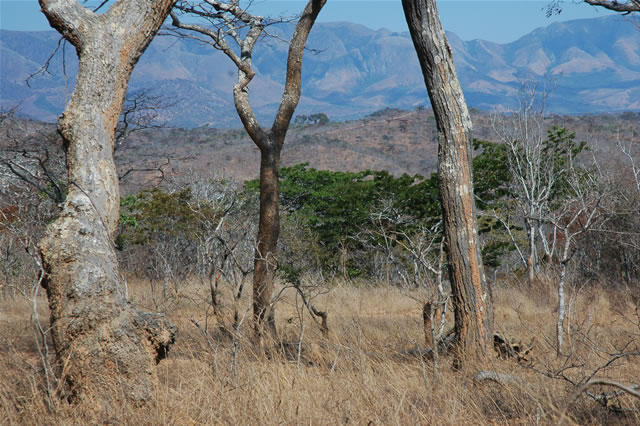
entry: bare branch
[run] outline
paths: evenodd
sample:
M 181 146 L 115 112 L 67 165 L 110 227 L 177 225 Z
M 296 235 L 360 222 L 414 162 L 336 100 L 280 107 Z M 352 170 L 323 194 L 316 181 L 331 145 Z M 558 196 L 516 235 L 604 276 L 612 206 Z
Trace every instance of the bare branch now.
M 283 140 L 289 125 L 292 115 L 296 108 L 301 94 L 301 80 L 302 58 L 307 39 L 313 25 L 320 11 L 326 2 L 326 0 L 310 0 L 307 4 L 297 24 L 289 49 L 285 87 L 282 99 L 271 130 Z
M 522 380 L 516 377 L 507 374 L 491 371 L 485 370 L 487 371 L 481 371 L 475 374 L 473 377 L 474 382 L 479 383 L 486 381 L 491 381 L 503 385 L 509 383 L 523 384 Z
M 155 129 L 164 128 L 164 123 L 156 121 L 163 110 L 170 108 L 178 104 L 179 100 L 170 101 L 163 94 L 155 95 L 151 93 L 151 90 L 145 89 L 134 94 L 127 94 L 123 107 L 119 123 L 116 127 L 114 141 L 114 151 L 116 151 L 124 145 L 131 134 L 146 129 Z
M 67 41 L 63 38 L 65 37 L 60 37 L 54 50 L 45 61 L 43 65 L 39 69 L 32 73 L 25 79 L 25 83 L 26 83 L 28 87 L 31 87 L 29 82 L 33 78 L 38 75 L 42 73 L 49 73 L 49 67 L 52 60 L 53 59 L 63 43 Z
M 165 171 L 162 169 L 170 164 L 170 157 L 166 157 L 166 163 L 159 166 L 147 168 L 131 168 L 125 171 L 124 174 L 118 176 L 118 179 L 121 181 L 125 179 L 129 174 L 136 172 L 160 172 L 160 182 L 165 179 Z

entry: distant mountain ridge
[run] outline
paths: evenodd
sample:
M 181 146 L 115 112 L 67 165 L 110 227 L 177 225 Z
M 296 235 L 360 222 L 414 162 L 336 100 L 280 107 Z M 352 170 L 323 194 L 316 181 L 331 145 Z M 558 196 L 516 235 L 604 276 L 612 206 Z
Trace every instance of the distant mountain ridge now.
M 556 23 L 538 29 L 511 43 L 499 44 L 481 40 L 463 41 L 451 32 L 447 34 L 454 53 L 454 59 L 468 104 L 481 109 L 507 108 L 514 105 L 520 79 L 530 77 L 542 80 L 547 74 L 554 79 L 556 87 L 549 106 L 551 111 L 561 113 L 586 113 L 640 110 L 640 32 L 621 16 L 612 16 Z M 392 32 L 385 29 L 375 31 L 361 25 L 343 22 L 316 24 L 310 36 L 303 71 L 303 95 L 297 113 L 304 114 L 323 112 L 333 119 L 356 118 L 387 107 L 409 109 L 428 102 L 423 81 L 409 34 Z M 149 88 L 179 102 L 163 113 L 168 125 L 183 127 L 236 127 L 240 125 L 233 106 L 231 91 L 237 73 L 231 61 L 209 46 L 161 35 L 155 39 L 142 57 L 133 74 L 129 89 L 133 91 Z M 50 61 L 48 70 L 30 79 L 28 86 L 24 80 L 41 67 L 57 45 L 58 35 L 54 32 L 20 32 L 0 30 L 0 107 L 7 108 L 19 104 L 22 115 L 51 122 L 59 115 L 72 88 L 77 66 L 73 46 L 65 46 L 65 73 L 61 51 Z M 282 93 L 287 45 L 276 39 L 267 39 L 257 46 L 253 62 L 258 73 L 251 86 L 252 104 L 264 125 L 269 125 Z M 278 36 L 289 38 L 293 25 L 284 25 L 270 30 Z

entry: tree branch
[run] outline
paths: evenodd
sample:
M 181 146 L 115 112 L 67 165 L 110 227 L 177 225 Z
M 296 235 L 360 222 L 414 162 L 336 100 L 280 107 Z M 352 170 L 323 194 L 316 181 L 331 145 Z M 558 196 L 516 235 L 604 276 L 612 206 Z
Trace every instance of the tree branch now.
M 43 12 L 52 27 L 58 31 L 78 49 L 82 49 L 82 38 L 90 32 L 97 17 L 97 15 L 83 6 L 77 0 L 39 0 Z
M 640 12 L 640 0 L 634 0 L 619 2 L 616 0 L 584 0 L 587 4 L 594 6 L 599 6 L 612 11 L 625 13 Z
M 292 116 L 299 101 L 301 92 L 301 76 L 302 62 L 304 50 L 310 31 L 320 11 L 326 2 L 326 0 L 309 0 L 297 24 L 289 49 L 287 65 L 286 82 L 282 100 L 272 126 L 272 131 L 277 135 L 276 139 L 284 141 L 284 137 L 288 128 Z

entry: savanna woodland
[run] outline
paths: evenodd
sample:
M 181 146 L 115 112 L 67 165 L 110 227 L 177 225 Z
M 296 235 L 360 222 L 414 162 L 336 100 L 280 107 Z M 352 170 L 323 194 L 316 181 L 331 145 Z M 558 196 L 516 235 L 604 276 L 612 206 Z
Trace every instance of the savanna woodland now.
M 491 113 L 468 109 L 434 0 L 401 1 L 425 84 L 424 100 L 432 105 L 411 111 L 382 110 L 356 122 L 334 122 L 324 113 L 294 115 L 302 93 L 303 55 L 322 54 L 306 47 L 308 37 L 327 0 L 309 0 L 294 18 L 256 16 L 249 1 L 108 0 L 92 10 L 76 0 L 39 0 L 42 12 L 68 49 L 75 49 L 79 64 L 73 91 L 56 126 L 22 118 L 10 108 L 0 114 L 0 424 L 640 424 L 640 113 L 580 116 L 547 115 L 552 80 L 521 79 L 514 110 Z M 243 130 L 217 134 L 220 138 L 246 137 L 245 150 L 257 149 L 254 179 L 243 181 L 210 170 L 174 168 L 171 157 L 135 163 L 126 154 L 143 137 L 170 138 L 174 145 L 205 130 L 169 130 L 159 117 L 172 100 L 142 92 L 127 94 L 130 77 L 141 55 L 156 35 L 191 40 L 223 52 L 238 70 L 231 92 Z M 352 167 L 336 171 L 312 167 L 310 162 L 282 165 L 281 155 L 292 135 L 308 146 L 320 143 L 324 134 L 352 136 L 360 132 L 388 147 L 415 144 L 414 156 L 437 155 L 437 166 L 420 174 Z M 281 94 L 272 99 L 277 111 L 269 127 L 259 123 L 249 95 L 255 74 L 253 55 L 266 41 L 288 44 Z M 588 4 L 632 16 L 640 11 L 639 1 L 583 1 Z M 291 38 L 273 37 L 271 26 L 292 25 Z M 549 3 L 548 14 L 562 13 L 563 1 Z

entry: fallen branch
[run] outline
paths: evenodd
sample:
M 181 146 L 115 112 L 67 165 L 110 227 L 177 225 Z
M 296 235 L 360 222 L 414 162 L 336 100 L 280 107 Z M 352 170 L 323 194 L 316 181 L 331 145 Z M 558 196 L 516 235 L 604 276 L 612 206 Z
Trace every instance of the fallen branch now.
M 604 400 L 621 395 L 627 393 L 640 399 L 640 392 L 635 389 L 640 389 L 640 384 L 636 384 L 628 386 L 615 381 L 603 379 L 595 379 L 591 380 L 582 386 L 573 398 L 571 403 L 575 402 L 575 400 L 581 393 L 586 391 L 589 387 L 597 385 L 613 386 L 621 390 L 615 392 L 605 393 L 595 398 L 597 400 Z
M 585 392 L 593 399 L 601 403 L 606 406 L 609 399 L 626 393 L 640 399 L 640 393 L 635 389 L 640 389 L 640 384 L 629 385 L 625 385 L 615 381 L 604 379 L 593 379 L 582 385 L 579 389 L 573 396 L 563 411 L 559 423 L 562 423 L 566 415 L 567 410 L 574 404 L 583 392 Z M 618 391 L 596 395 L 585 391 L 589 388 L 596 385 L 611 386 L 618 388 Z
M 327 322 L 328 318 L 327 312 L 318 310 L 311 302 L 306 296 L 300 286 L 299 282 L 294 282 L 293 284 L 298 293 L 301 297 L 304 304 L 311 313 L 316 317 L 321 318 L 321 324 L 320 326 L 323 337 L 326 338 L 328 337 L 328 333 L 329 331 Z
M 507 374 L 494 372 L 495 371 L 481 371 L 477 373 L 473 376 L 473 381 L 477 383 L 481 383 L 485 381 L 492 381 L 496 383 L 504 385 L 504 384 L 508 383 L 525 384 L 522 380 L 516 377 Z

